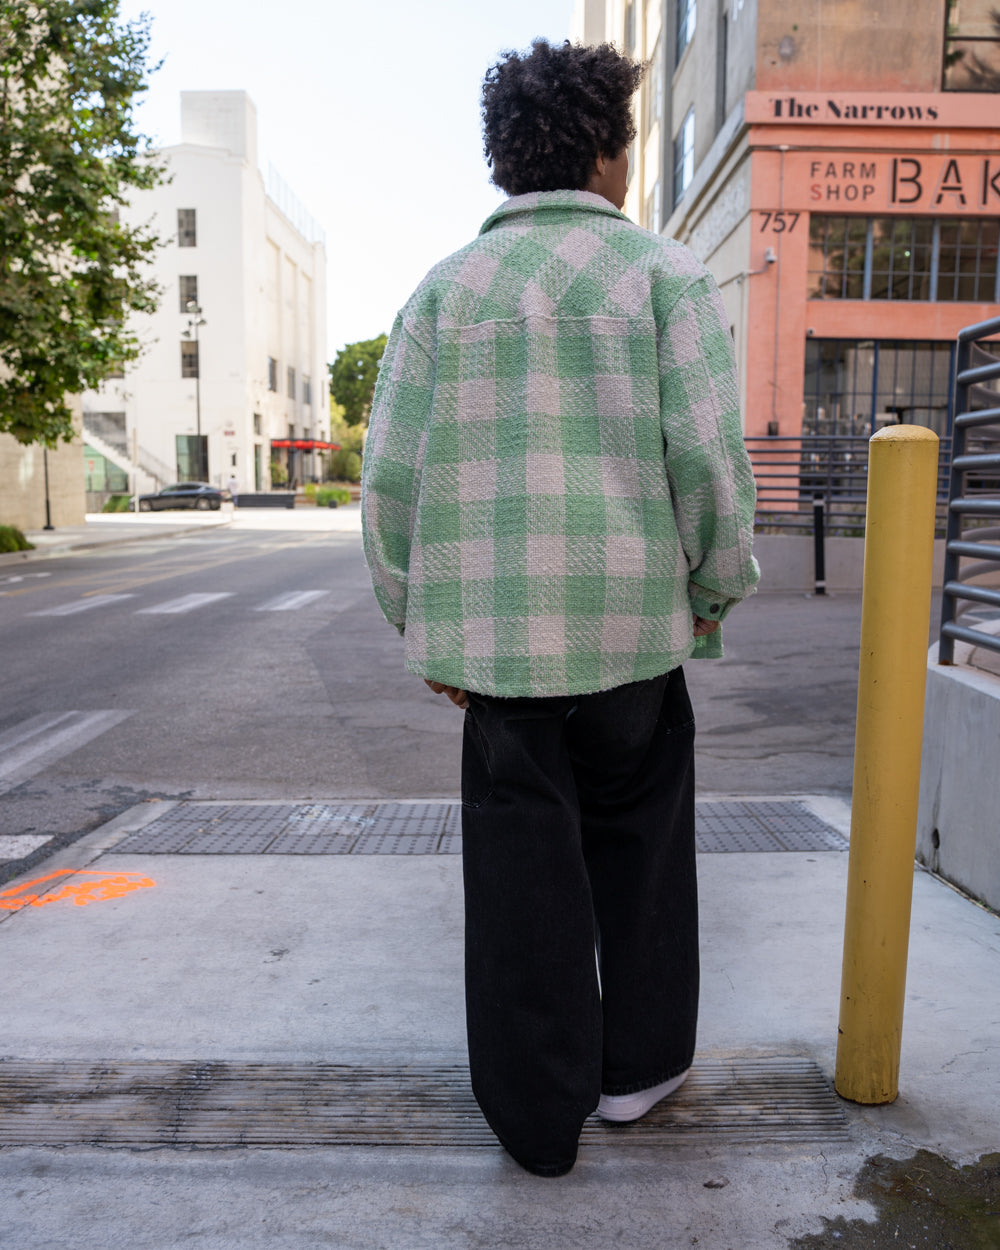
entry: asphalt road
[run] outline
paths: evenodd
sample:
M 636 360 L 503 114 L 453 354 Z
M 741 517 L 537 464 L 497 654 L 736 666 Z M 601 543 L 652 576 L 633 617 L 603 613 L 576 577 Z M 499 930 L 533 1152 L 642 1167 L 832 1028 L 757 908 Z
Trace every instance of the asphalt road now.
M 461 714 L 403 669 L 401 640 L 382 619 L 370 590 L 357 532 L 259 532 L 219 529 L 0 568 L 0 637 L 6 662 L 0 708 L 0 834 L 70 841 L 144 799 L 171 797 L 287 799 L 449 797 L 458 793 Z M 687 676 L 698 718 L 698 784 L 704 794 L 850 793 L 861 595 L 815 597 L 764 593 L 741 605 L 725 624 L 726 658 L 687 665 Z

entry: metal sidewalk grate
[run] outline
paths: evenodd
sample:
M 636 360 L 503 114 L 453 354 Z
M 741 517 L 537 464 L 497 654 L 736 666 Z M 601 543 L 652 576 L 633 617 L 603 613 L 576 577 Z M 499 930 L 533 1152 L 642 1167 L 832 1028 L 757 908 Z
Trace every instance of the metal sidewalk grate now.
M 462 1066 L 387 1068 L 328 1065 L 154 1062 L 15 1061 L 0 1061 L 0 1145 L 142 1147 L 437 1146 L 495 1147 L 497 1143 L 478 1110 L 470 1090 L 468 1069 Z M 611 1126 L 592 1117 L 583 1128 L 584 1145 L 668 1146 L 707 1140 L 753 1145 L 849 1140 L 846 1116 L 828 1080 L 813 1061 L 803 1058 L 698 1058 L 688 1083 L 636 1124 Z
M 182 802 L 118 844 L 115 850 L 141 854 L 297 855 L 456 854 L 461 852 L 461 804 L 378 803 L 364 804 L 291 804 Z M 845 850 L 847 843 L 843 836 L 797 800 L 740 801 L 705 801 L 697 803 L 697 848 L 704 853 Z

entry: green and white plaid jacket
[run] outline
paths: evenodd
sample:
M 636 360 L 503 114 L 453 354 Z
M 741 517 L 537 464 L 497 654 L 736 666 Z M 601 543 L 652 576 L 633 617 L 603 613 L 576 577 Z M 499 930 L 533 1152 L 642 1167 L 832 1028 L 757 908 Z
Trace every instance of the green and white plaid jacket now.
M 756 492 L 742 437 L 732 339 L 719 293 L 708 272 L 685 247 L 635 226 L 602 197 L 585 192 L 560 191 L 514 196 L 489 217 L 476 240 L 432 269 L 396 319 L 379 373 L 364 458 L 362 505 L 365 551 L 378 600 L 387 619 L 405 634 L 406 666 L 411 672 L 460 688 L 501 696 L 546 696 L 592 692 L 659 675 L 694 655 L 722 653 L 718 632 L 694 642 L 691 614 L 719 620 L 754 588 L 760 574 L 750 550 Z

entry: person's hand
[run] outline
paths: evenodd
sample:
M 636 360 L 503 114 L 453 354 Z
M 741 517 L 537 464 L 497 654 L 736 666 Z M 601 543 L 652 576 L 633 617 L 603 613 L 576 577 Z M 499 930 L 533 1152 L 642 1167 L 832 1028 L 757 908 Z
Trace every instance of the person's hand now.
M 719 627 L 720 622 L 716 620 L 708 620 L 695 615 L 693 618 L 693 633 L 696 638 L 708 635 L 714 633 Z
M 468 694 L 463 690 L 427 679 L 424 679 L 429 688 L 436 694 L 445 693 L 450 701 L 462 710 L 467 709 L 469 705 Z

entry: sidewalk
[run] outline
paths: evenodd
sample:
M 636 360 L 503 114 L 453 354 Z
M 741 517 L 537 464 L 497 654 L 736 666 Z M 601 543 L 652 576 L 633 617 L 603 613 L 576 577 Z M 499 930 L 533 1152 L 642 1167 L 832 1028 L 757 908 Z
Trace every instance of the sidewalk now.
M 141 513 L 87 514 L 84 525 L 60 527 L 51 531 L 39 530 L 27 531 L 25 537 L 34 544 L 34 550 L 0 554 L 0 567 L 25 561 L 65 555 L 71 552 L 151 540 L 193 535 L 212 529 L 318 532 L 334 532 L 360 530 L 360 509 L 357 502 L 334 509 L 307 506 L 294 509 L 247 508 L 240 510 L 224 504 L 219 512 L 202 513 L 191 511 Z
M 194 839 L 212 813 L 155 802 L 138 806 L 45 863 L 40 891 L 66 895 L 50 904 L 0 912 L 0 953 L 5 971 L 0 1140 L 22 1142 L 0 1149 L 2 1227 L 11 1244 L 96 1250 L 348 1247 L 563 1250 L 614 1245 L 739 1250 L 786 1247 L 832 1220 L 875 1216 L 851 1191 L 864 1160 L 882 1152 L 900 1160 L 923 1148 L 964 1164 L 1000 1147 L 1000 1066 L 997 1062 L 1000 921 L 925 873 L 916 874 L 900 1099 L 891 1107 L 866 1109 L 839 1102 L 830 1089 L 835 1052 L 847 855 L 843 849 L 701 854 L 703 985 L 699 1055 L 693 1077 L 673 1103 L 634 1127 L 588 1126 L 575 1171 L 556 1182 L 527 1176 L 493 1143 L 464 1087 L 461 860 L 458 854 L 317 853 L 306 835 L 345 806 L 333 799 L 299 808 L 264 803 L 241 816 L 244 836 L 282 819 L 300 840 L 297 854 L 249 852 L 229 842 L 216 854 L 155 851 L 157 826 Z M 863 1244 L 834 1231 L 809 1245 L 912 1245 L 883 1220 Z M 843 834 L 848 814 L 836 800 L 802 799 L 805 808 Z M 11 1073 L 35 1110 L 10 1107 Z M 118 1082 L 135 1096 L 108 1097 Z

